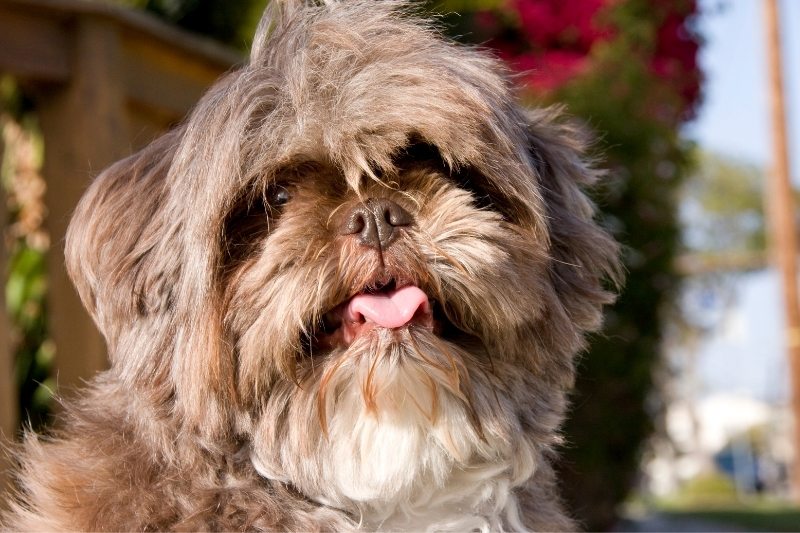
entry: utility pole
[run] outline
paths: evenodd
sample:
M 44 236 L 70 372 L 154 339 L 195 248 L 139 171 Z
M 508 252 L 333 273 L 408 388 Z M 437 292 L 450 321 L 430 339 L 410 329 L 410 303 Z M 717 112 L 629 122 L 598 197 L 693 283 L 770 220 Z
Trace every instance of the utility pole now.
M 767 45 L 771 118 L 773 131 L 772 146 L 772 166 L 767 187 L 767 205 L 770 228 L 772 258 L 781 275 L 786 326 L 785 335 L 789 367 L 795 431 L 794 448 L 794 463 L 790 469 L 794 500 L 800 502 L 800 303 L 798 299 L 797 266 L 797 239 L 793 193 L 790 178 L 782 72 L 780 29 L 777 0 L 764 0 L 764 14 Z

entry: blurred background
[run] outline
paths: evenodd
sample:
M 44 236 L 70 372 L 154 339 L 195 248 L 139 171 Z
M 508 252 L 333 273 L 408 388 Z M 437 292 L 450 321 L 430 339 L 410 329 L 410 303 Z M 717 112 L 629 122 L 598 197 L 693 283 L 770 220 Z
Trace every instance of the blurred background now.
M 568 113 L 596 131 L 595 153 L 610 171 L 605 182 L 592 192 L 605 224 L 625 246 L 627 284 L 616 305 L 607 311 L 605 331 L 593 337 L 590 350 L 582 356 L 559 468 L 566 500 L 587 529 L 626 531 L 800 531 L 800 474 L 796 417 L 800 404 L 791 391 L 800 384 L 800 322 L 796 283 L 797 169 L 800 140 L 800 2 L 787 0 L 433 0 L 417 2 L 418 10 L 436 15 L 443 31 L 459 41 L 487 48 L 508 64 L 528 105 L 565 104 Z M 0 148 L 3 308 L 0 319 L 0 420 L 5 437 L 17 438 L 23 425 L 45 431 L 59 411 L 56 400 L 106 366 L 103 345 L 64 274 L 62 241 L 69 215 L 91 177 L 106 165 L 140 147 L 178 121 L 214 79 L 243 61 L 265 0 L 0 0 Z

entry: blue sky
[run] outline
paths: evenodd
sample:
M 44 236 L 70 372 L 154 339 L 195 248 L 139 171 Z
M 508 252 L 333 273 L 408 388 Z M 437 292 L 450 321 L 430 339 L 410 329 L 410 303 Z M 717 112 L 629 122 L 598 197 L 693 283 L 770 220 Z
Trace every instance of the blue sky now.
M 765 167 L 770 163 L 771 130 L 769 112 L 763 12 L 763 0 L 700 0 L 702 15 L 698 21 L 699 30 L 706 40 L 700 59 L 706 78 L 704 101 L 696 121 L 685 132 L 706 149 Z M 737 392 L 774 402 L 785 402 L 788 397 L 787 366 L 784 349 L 782 305 L 777 277 L 773 270 L 739 275 L 735 288 L 735 304 L 724 312 L 714 332 L 705 339 L 699 351 L 697 362 L 704 392 Z M 781 11 L 785 89 L 787 104 L 791 163 L 795 184 L 800 184 L 800 162 L 796 159 L 800 151 L 800 0 L 782 0 L 779 4 Z M 700 299 L 704 296 L 698 293 L 693 296 Z
M 697 120 L 687 128 L 687 133 L 704 147 L 720 153 L 762 165 L 768 164 L 771 156 L 769 147 L 770 139 L 769 109 L 762 0 L 700 0 L 702 15 L 698 21 L 701 34 L 706 38 L 706 44 L 701 53 L 701 64 L 706 76 L 704 101 Z M 800 81 L 798 75 L 800 64 L 800 2 L 796 0 L 783 0 L 779 2 L 782 22 L 784 77 L 789 117 L 789 132 L 791 152 L 800 154 Z M 794 161 L 793 168 L 797 170 L 798 164 Z

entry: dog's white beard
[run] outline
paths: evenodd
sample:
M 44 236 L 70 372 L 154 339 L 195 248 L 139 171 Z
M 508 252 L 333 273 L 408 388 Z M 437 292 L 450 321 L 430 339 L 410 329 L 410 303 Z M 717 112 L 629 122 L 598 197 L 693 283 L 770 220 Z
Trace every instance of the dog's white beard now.
M 364 529 L 417 530 L 522 530 L 512 489 L 528 479 L 535 469 L 535 448 L 518 435 L 515 443 L 497 422 L 484 428 L 483 439 L 471 421 L 468 404 L 459 389 L 459 378 L 451 361 L 428 339 L 415 338 L 413 345 L 398 342 L 387 332 L 358 340 L 349 347 L 326 385 L 325 408 L 328 433 L 325 437 L 315 417 L 314 424 L 289 424 L 284 440 L 264 448 L 256 443 L 252 462 L 263 476 L 291 483 L 315 501 L 354 513 Z M 369 385 L 375 386 L 372 395 L 363 389 Z

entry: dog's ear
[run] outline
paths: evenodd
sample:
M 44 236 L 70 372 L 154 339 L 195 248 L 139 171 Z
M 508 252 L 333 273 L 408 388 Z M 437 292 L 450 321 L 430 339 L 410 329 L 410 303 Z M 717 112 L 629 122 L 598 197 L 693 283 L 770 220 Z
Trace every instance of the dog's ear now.
M 573 121 L 565 120 L 559 107 L 528 112 L 528 125 L 529 144 L 534 165 L 538 171 L 547 217 L 552 261 L 550 271 L 554 287 L 571 321 L 582 331 L 594 331 L 600 326 L 602 305 L 613 302 L 613 295 L 607 288 L 618 287 L 623 277 L 618 244 L 595 220 L 596 208 L 584 191 L 595 184 L 602 172 L 595 169 L 585 155 L 590 139 L 585 129 Z
M 68 228 L 65 251 L 67 268 L 85 306 L 106 339 L 112 361 L 123 333 L 141 328 L 142 320 L 158 320 L 172 304 L 172 291 L 180 266 L 180 259 L 174 256 L 177 247 L 171 247 L 168 241 L 175 236 L 165 205 L 168 194 L 166 179 L 182 130 L 178 129 L 162 137 L 141 151 L 109 167 L 96 178 L 79 203 Z M 174 251 L 164 256 L 158 252 L 170 249 Z
M 230 84 L 237 80 L 235 73 L 217 83 L 198 105 L 188 121 L 135 154 L 109 167 L 93 182 L 79 204 L 68 229 L 66 248 L 67 268 L 87 309 L 106 339 L 115 375 L 145 389 L 153 397 L 175 402 L 187 424 L 204 425 L 211 430 L 222 427 L 220 411 L 208 405 L 222 394 L 230 398 L 231 356 L 223 347 L 219 299 L 216 284 L 222 253 L 221 231 L 227 204 L 239 188 L 239 138 L 249 115 L 242 113 L 236 121 L 230 108 L 241 100 L 231 96 Z

